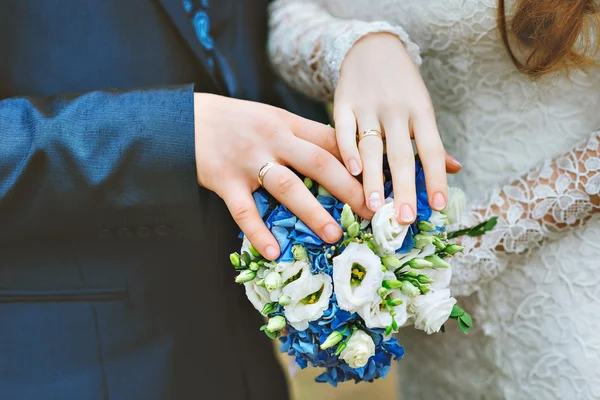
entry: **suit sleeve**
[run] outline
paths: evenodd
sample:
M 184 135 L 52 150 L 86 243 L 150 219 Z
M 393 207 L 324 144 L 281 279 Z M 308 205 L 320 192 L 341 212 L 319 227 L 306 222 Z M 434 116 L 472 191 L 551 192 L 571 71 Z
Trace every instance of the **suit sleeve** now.
M 40 235 L 80 227 L 84 221 L 94 225 L 108 214 L 114 215 L 139 211 L 170 210 L 198 203 L 198 196 L 194 144 L 194 124 L 193 85 L 176 87 L 142 89 L 127 91 L 99 91 L 76 95 L 62 95 L 44 98 L 11 98 L 0 101 L 0 241 L 28 235 Z

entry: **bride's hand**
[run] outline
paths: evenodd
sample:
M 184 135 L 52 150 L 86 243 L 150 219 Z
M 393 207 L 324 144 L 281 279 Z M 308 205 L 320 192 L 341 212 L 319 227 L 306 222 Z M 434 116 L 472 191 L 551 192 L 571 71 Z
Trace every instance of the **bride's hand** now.
M 340 226 L 309 191 L 299 177 L 285 166 L 291 167 L 302 174 L 315 180 L 341 201 L 350 204 L 359 215 L 367 218 L 373 215 L 365 206 L 362 185 L 344 167 L 339 158 L 334 130 L 328 126 L 302 118 L 281 109 L 258 103 L 233 99 L 215 95 L 197 93 L 194 98 L 195 120 L 196 157 L 198 180 L 201 185 L 214 192 L 224 200 L 233 217 L 252 244 L 262 255 L 271 260 L 276 259 L 280 253 L 278 243 L 262 221 L 251 193 L 260 187 L 257 178 L 262 167 L 272 160 L 281 164 L 273 167 L 264 175 L 263 187 L 291 211 L 326 242 L 333 243 L 343 235 Z
M 460 164 L 446 155 L 437 128 L 433 107 L 427 90 L 417 67 L 409 57 L 402 42 L 396 36 L 386 33 L 378 33 L 365 36 L 353 46 L 343 62 L 340 79 L 335 92 L 334 115 L 338 145 L 346 168 L 355 176 L 362 172 L 365 197 L 368 207 L 375 212 L 384 204 L 382 170 L 383 146 L 382 140 L 376 136 L 366 136 L 357 144 L 357 132 L 361 133 L 371 129 L 385 134 L 388 158 L 393 182 L 396 216 L 401 224 L 412 223 L 416 217 L 415 164 L 411 139 L 414 138 L 424 168 L 430 204 L 434 210 L 442 210 L 447 202 L 446 163 L 450 172 L 460 169 Z

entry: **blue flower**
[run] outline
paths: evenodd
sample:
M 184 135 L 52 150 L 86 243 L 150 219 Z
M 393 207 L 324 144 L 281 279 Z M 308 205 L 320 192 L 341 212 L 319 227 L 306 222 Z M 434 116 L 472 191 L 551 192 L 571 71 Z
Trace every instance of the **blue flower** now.
M 412 225 L 408 227 L 408 230 L 403 242 L 402 246 L 397 250 L 396 249 L 396 253 L 403 254 L 405 254 L 413 250 L 415 244 L 414 237 L 414 232 L 413 227 Z
M 334 295 L 330 301 L 330 306 L 319 320 L 309 323 L 309 328 L 303 332 L 290 328 L 288 334 L 280 339 L 281 343 L 280 350 L 294 356 L 301 369 L 309 366 L 326 368 L 324 372 L 316 378 L 316 382 L 327 382 L 334 386 L 341 382 L 352 380 L 357 381 L 371 381 L 385 376 L 389 372 L 392 359 L 399 359 L 403 356 L 404 351 L 393 338 L 385 341 L 383 335 L 383 329 L 369 329 L 364 326 L 361 319 L 357 315 L 339 309 Z M 351 335 L 351 330 L 345 328 L 356 325 L 372 337 L 375 345 L 375 355 L 371 357 L 366 365 L 360 368 L 352 368 L 337 356 L 334 355 L 336 346 L 323 351 L 319 347 L 333 331 L 343 332 L 343 341 Z
M 260 189 L 253 193 L 253 197 L 260 215 L 264 219 L 267 213 L 271 207 L 270 202 L 270 195 L 264 190 Z

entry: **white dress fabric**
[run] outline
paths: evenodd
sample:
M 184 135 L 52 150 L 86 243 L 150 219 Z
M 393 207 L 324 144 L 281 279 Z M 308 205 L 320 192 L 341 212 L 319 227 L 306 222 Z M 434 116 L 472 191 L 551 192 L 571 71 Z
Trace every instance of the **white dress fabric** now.
M 446 150 L 462 162 L 464 170 L 450 181 L 464 190 L 472 201 L 466 220 L 471 224 L 494 215 L 501 216 L 497 228 L 481 240 L 464 240 L 466 253 L 454 259 L 452 289 L 462 307 L 472 313 L 476 326 L 467 337 L 449 323 L 446 333 L 429 336 L 408 327 L 397 336 L 407 353 L 399 368 L 403 399 L 600 399 L 600 218 L 595 214 L 599 207 L 600 172 L 600 71 L 591 69 L 553 77 L 534 83 L 515 69 L 504 48 L 496 24 L 497 0 L 278 0 L 272 5 L 269 50 L 275 68 L 293 87 L 319 100 L 331 100 L 345 54 L 358 39 L 371 32 L 391 32 L 399 37 L 420 69 L 432 97 L 441 134 Z

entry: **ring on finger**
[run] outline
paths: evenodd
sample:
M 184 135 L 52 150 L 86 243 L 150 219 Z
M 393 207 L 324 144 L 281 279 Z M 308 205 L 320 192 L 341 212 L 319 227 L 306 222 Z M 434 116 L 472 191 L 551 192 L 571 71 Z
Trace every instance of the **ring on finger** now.
M 366 137 L 373 136 L 379 137 L 382 141 L 383 141 L 385 137 L 384 136 L 379 130 L 373 129 L 367 129 L 357 135 L 357 141 L 359 142 Z
M 258 177 L 258 181 L 261 187 L 263 184 L 264 178 L 268 171 L 273 167 L 281 164 L 275 161 L 269 161 L 264 164 L 259 170 Z

